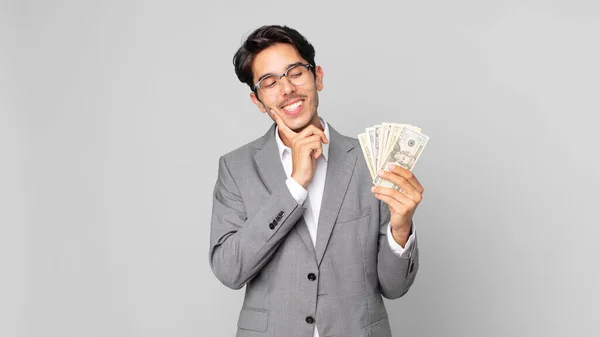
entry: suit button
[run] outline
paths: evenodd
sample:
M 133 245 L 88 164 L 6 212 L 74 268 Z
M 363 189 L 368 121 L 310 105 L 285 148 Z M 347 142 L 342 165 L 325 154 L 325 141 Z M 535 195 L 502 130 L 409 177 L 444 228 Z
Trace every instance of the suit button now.
M 313 281 L 317 280 L 316 279 L 316 275 L 313 273 L 309 273 L 307 276 L 308 280 Z
M 306 322 L 309 324 L 313 324 L 315 320 L 314 319 L 312 316 L 307 316 L 306 318 Z
M 273 222 L 269 224 L 269 227 L 272 231 L 275 227 L 275 222 Z

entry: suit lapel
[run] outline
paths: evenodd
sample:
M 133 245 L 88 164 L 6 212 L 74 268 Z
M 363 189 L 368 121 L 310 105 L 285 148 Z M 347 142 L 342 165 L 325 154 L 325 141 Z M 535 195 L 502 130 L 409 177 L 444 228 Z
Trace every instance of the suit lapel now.
M 320 265 L 335 223 L 340 208 L 348 187 L 354 168 L 357 159 L 355 154 L 348 152 L 355 146 L 349 142 L 329 125 L 330 141 L 328 163 L 325 184 L 318 224 L 315 252 L 316 252 L 317 264 Z
M 257 152 L 254 157 L 258 170 L 265 185 L 270 193 L 279 189 L 284 185 L 287 178 L 281 162 L 278 148 L 275 139 L 275 123 L 263 137 L 262 147 Z
M 315 249 L 312 242 L 309 231 L 303 216 L 299 220 L 294 227 L 294 229 L 299 235 L 309 251 L 311 252 L 314 257 L 315 255 L 315 263 L 316 261 L 316 256 Z

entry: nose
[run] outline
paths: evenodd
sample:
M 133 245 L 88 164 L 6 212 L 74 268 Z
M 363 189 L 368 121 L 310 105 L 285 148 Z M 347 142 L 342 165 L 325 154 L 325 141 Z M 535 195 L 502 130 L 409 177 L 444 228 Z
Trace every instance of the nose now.
M 288 76 L 283 76 L 280 80 L 282 94 L 287 95 L 295 91 L 295 86 L 291 83 L 287 77 Z

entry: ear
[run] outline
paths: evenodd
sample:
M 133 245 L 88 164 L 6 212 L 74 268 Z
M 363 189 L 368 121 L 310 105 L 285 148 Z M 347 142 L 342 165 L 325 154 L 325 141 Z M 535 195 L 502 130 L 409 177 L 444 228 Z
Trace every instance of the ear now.
M 264 105 L 258 98 L 253 91 L 250 93 L 250 97 L 253 103 L 258 107 L 261 112 L 266 113 L 267 111 L 266 107 Z
M 315 68 L 315 74 L 316 78 L 315 79 L 316 88 L 319 92 L 320 91 L 323 89 L 323 80 L 324 72 L 321 66 L 317 65 Z

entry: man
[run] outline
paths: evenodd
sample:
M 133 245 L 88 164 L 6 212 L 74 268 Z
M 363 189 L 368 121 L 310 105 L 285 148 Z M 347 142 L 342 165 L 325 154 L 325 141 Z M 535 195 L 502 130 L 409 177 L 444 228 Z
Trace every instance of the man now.
M 233 289 L 239 289 L 246 285 L 245 299 L 239 316 L 237 336 L 292 336 L 349 337 L 360 336 L 391 337 L 389 321 L 382 297 L 399 298 L 408 291 L 418 270 L 418 250 L 411 219 L 422 197 L 423 188 L 411 171 L 396 167 L 379 175 L 400 187 L 401 191 L 372 185 L 369 171 L 356 139 L 341 135 L 318 115 L 318 92 L 323 89 L 323 68 L 315 64 L 313 46 L 296 30 L 283 26 L 265 26 L 253 31 L 234 56 L 235 71 L 239 79 L 251 88 L 251 101 L 275 122 L 265 135 L 221 157 L 214 193 L 209 259 L 213 272 L 222 283 Z

